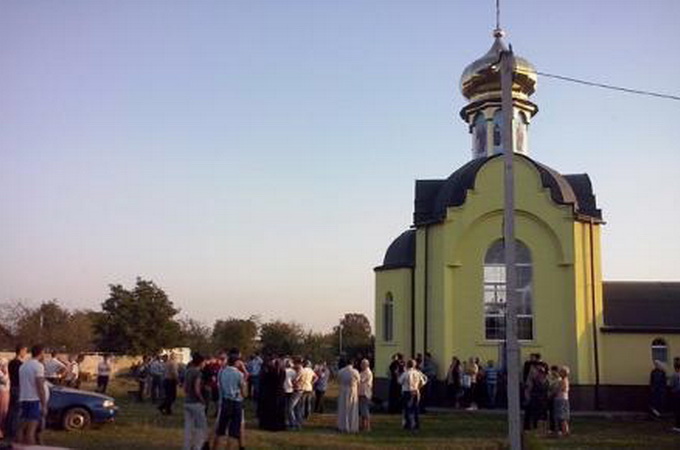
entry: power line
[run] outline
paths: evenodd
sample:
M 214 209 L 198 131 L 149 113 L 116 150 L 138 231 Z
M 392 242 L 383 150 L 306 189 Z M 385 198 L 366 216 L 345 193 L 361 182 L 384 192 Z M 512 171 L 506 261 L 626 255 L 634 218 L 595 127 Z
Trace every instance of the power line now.
M 613 90 L 635 94 L 667 99 L 671 100 L 680 101 L 680 96 L 673 95 L 654 92 L 641 90 L 622 87 L 601 83 L 593 82 L 585 80 L 559 75 L 536 71 L 537 74 L 543 76 L 590 86 L 603 88 Z

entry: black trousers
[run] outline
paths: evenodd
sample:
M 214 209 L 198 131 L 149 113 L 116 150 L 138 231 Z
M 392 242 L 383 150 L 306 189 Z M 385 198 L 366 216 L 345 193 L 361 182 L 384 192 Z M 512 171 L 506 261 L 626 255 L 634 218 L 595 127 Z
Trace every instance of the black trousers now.
M 171 379 L 163 379 L 164 394 L 165 394 L 163 401 L 159 407 L 159 409 L 166 414 L 172 414 L 172 407 L 176 399 L 177 393 L 177 380 Z

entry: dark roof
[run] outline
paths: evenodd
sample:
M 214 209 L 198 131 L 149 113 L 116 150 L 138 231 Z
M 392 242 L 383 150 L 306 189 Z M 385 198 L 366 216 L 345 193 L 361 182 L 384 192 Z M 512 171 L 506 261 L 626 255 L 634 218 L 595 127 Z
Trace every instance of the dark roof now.
M 680 332 L 680 282 L 648 282 L 615 281 L 603 283 L 604 331 L 639 332 Z
M 383 265 L 375 268 L 376 271 L 393 269 L 398 268 L 410 268 L 414 267 L 415 261 L 415 254 L 416 246 L 415 244 L 416 230 L 411 229 L 404 232 L 391 243 L 387 250 L 383 261 Z
M 415 226 L 444 221 L 447 207 L 461 206 L 465 202 L 468 190 L 474 188 L 476 177 L 479 170 L 490 160 L 501 156 L 500 154 L 487 157 L 474 159 L 457 170 L 446 180 L 416 180 L 414 218 Z M 551 198 L 558 204 L 565 205 L 571 205 L 578 216 L 594 218 L 599 221 L 602 219 L 601 210 L 597 209 L 596 200 L 592 190 L 592 185 L 587 174 L 571 175 L 561 175 L 556 171 L 523 155 L 518 155 L 533 164 L 539 172 L 543 186 L 550 189 Z

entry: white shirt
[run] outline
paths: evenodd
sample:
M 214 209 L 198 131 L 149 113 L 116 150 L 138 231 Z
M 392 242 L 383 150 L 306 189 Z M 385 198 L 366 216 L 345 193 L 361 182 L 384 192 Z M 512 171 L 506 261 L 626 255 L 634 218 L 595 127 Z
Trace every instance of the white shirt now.
M 294 369 L 290 368 L 286 368 L 285 370 L 286 376 L 283 384 L 284 392 L 287 393 L 292 393 L 293 391 L 293 380 L 297 377 L 297 373 Z
M 111 373 L 111 366 L 110 362 L 107 362 L 103 360 L 98 364 L 97 372 L 98 376 L 104 376 L 109 377 Z
M 372 395 L 373 377 L 372 371 L 368 367 L 366 369 L 360 372 L 360 376 L 359 387 L 358 392 L 359 396 L 364 396 L 368 399 L 371 399 Z
M 20 401 L 39 401 L 40 399 L 37 389 L 36 382 L 37 378 L 45 378 L 45 370 L 43 364 L 36 359 L 30 359 L 21 365 L 19 371 Z
M 56 358 L 52 358 L 44 362 L 45 378 L 56 378 L 61 370 L 63 370 L 67 367 L 63 363 Z
M 69 362 L 68 369 L 68 370 L 65 376 L 66 380 L 70 381 L 75 380 L 78 378 L 79 374 L 79 366 L 77 362 L 73 361 Z
M 418 391 L 425 385 L 427 381 L 427 377 L 421 372 L 414 368 L 412 369 L 407 369 L 399 378 L 399 383 L 402 387 L 402 392 L 411 392 Z

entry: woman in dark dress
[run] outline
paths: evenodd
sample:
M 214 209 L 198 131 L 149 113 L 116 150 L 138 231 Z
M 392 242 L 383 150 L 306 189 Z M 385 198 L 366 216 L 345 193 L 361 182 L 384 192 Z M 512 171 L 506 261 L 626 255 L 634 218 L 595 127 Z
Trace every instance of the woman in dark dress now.
M 390 385 L 389 383 L 388 412 L 391 414 L 399 414 L 401 411 L 401 386 L 398 381 L 399 377 L 404 371 L 404 362 L 403 357 L 399 352 L 393 356 L 393 359 L 389 367 Z
M 260 393 L 258 401 L 258 415 L 260 428 L 270 431 L 282 431 L 286 429 L 285 424 L 285 396 L 283 386 L 285 378 L 285 372 L 281 360 L 277 358 L 266 358 L 260 376 Z

